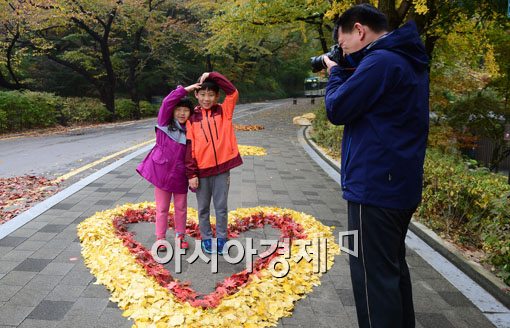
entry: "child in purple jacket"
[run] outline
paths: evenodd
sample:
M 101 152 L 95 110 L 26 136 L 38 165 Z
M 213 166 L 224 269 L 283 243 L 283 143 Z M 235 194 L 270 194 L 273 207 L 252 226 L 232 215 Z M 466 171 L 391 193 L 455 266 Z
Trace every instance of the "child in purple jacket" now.
M 154 193 L 156 205 L 156 236 L 158 240 L 165 239 L 168 226 L 168 213 L 172 194 L 174 199 L 176 243 L 179 248 L 188 248 L 188 244 L 185 240 L 185 236 L 187 209 L 187 200 L 188 180 L 185 173 L 186 136 L 186 123 L 193 109 L 193 103 L 186 97 L 187 93 L 196 90 L 200 87 L 200 82 L 186 87 L 179 86 L 164 99 L 158 113 L 158 123 L 156 127 L 156 144 L 136 170 L 141 176 L 154 185 L 155 189 Z

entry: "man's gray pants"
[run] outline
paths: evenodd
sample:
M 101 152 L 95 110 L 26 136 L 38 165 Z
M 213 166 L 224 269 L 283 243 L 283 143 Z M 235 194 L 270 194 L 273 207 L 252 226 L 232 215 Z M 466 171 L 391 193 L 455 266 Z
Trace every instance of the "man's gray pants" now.
M 199 220 L 199 226 L 202 240 L 209 239 L 213 237 L 210 221 L 210 208 L 211 198 L 212 196 L 216 218 L 216 238 L 227 238 L 228 212 L 227 204 L 230 181 L 230 173 L 228 170 L 227 172 L 217 175 L 204 178 L 199 178 L 199 186 L 196 192 Z

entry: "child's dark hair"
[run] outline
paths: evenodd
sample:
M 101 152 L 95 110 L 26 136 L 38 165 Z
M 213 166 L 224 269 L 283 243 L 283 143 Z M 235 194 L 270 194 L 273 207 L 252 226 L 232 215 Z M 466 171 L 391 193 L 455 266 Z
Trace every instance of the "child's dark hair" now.
M 175 106 L 175 108 L 180 107 L 186 107 L 190 109 L 192 111 L 194 107 L 194 106 L 190 98 L 186 97 L 183 97 Z
M 343 13 L 337 20 L 335 26 L 334 33 L 335 42 L 337 42 L 337 37 L 338 29 L 341 28 L 342 33 L 351 33 L 356 22 L 369 27 L 373 31 L 377 33 L 390 30 L 389 29 L 388 21 L 386 15 L 370 4 L 363 3 L 352 7 Z
M 207 79 L 201 84 L 201 85 L 199 89 L 196 91 L 205 90 L 210 90 L 216 93 L 217 95 L 219 92 L 219 87 L 213 80 Z

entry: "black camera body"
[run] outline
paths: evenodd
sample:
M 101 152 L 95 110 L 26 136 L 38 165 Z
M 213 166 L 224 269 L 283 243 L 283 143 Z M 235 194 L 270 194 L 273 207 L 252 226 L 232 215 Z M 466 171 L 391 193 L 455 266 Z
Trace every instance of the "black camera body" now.
M 331 47 L 330 51 L 324 54 L 315 57 L 311 57 L 310 59 L 312 70 L 315 73 L 327 68 L 327 67 L 324 61 L 324 56 L 329 56 L 327 57 L 338 64 L 339 64 L 343 55 L 343 51 L 342 50 L 337 43 Z

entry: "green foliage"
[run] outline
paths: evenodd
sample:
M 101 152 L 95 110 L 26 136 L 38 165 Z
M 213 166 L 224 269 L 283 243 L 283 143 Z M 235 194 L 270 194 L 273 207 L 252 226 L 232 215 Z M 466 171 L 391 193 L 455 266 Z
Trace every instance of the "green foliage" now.
M 41 128 L 52 126 L 56 123 L 55 109 L 60 99 L 52 94 L 38 92 L 24 91 L 25 92 L 17 91 L 8 92 L 6 91 L 0 91 L 0 110 L 2 113 L 0 120 L 1 132 L 19 131 L 24 129 Z
M 64 101 L 64 106 L 62 111 L 68 122 L 76 124 L 88 122 L 89 123 L 98 123 L 105 122 L 109 120 L 111 114 L 106 108 L 104 104 L 97 99 L 93 98 L 66 98 Z
M 157 116 L 159 108 L 159 105 L 157 104 L 151 104 L 150 102 L 146 101 L 141 101 L 139 105 L 140 106 L 141 116 L 144 117 L 152 117 Z
M 499 269 L 506 283 L 510 285 L 510 208 L 509 204 L 510 188 L 503 176 L 492 173 L 483 168 L 471 168 L 458 155 L 450 155 L 435 149 L 430 148 L 427 152 L 424 168 L 425 170 L 423 196 L 422 202 L 417 212 L 419 219 L 437 232 L 459 243 L 483 249 L 488 256 L 488 261 Z
M 7 131 L 7 122 L 8 124 L 7 117 L 7 112 L 4 110 L 0 110 L 0 134 L 3 131 Z
M 509 123 L 510 117 L 508 113 L 510 109 L 510 45 L 509 20 L 505 19 L 506 26 L 504 25 L 499 28 L 492 29 L 488 34 L 491 41 L 494 46 L 495 57 L 500 69 L 500 75 L 489 83 L 489 86 L 493 87 L 502 97 L 500 98 L 505 99 L 504 107 L 504 111 L 507 112 L 507 123 Z
M 135 119 L 136 115 L 136 105 L 132 100 L 124 98 L 120 98 L 115 100 L 116 114 L 118 119 L 123 120 L 131 120 Z M 152 117 L 157 116 L 159 105 L 157 104 L 152 104 L 147 101 L 140 101 L 139 105 L 141 117 Z
M 0 133 L 15 132 L 28 129 L 52 127 L 58 124 L 65 126 L 71 124 L 100 123 L 109 121 L 110 114 L 106 109 L 103 103 L 96 98 L 76 97 L 63 98 L 50 93 L 23 91 L 0 91 Z M 117 99 L 116 104 L 118 117 L 125 120 L 134 118 L 135 105 L 130 99 Z M 152 104 L 147 101 L 140 101 L 140 108 L 142 117 L 152 117 L 157 115 L 159 104 Z
M 123 120 L 127 120 L 134 119 L 135 115 L 136 108 L 136 104 L 129 99 L 126 99 L 122 98 L 120 99 L 116 99 L 115 101 L 115 105 L 117 118 Z
M 498 94 L 488 88 L 471 94 L 465 95 L 460 97 L 449 106 L 447 112 L 447 118 L 450 125 L 455 128 L 460 129 L 467 127 L 473 133 L 479 136 L 487 137 L 494 140 L 501 139 L 504 131 L 504 123 L 505 115 L 510 115 L 510 108 L 505 110 L 501 99 Z
M 334 156 L 340 156 L 340 147 L 343 134 L 343 126 L 335 126 L 329 122 L 326 114 L 326 110 L 324 106 L 323 106 L 315 111 L 316 117 L 312 122 L 313 132 L 312 139 L 318 144 L 327 149 Z
M 510 117 L 510 107 L 504 107 L 501 97 L 494 91 L 490 89 L 484 89 L 472 94 L 465 95 L 460 97 L 449 106 L 446 112 L 449 124 L 457 130 L 463 132 L 463 135 L 473 135 L 490 139 L 495 143 L 495 150 L 492 155 L 490 163 L 490 170 L 497 169 L 500 162 L 504 160 L 510 151 L 510 147 L 506 146 L 503 137 L 505 121 L 505 117 Z

